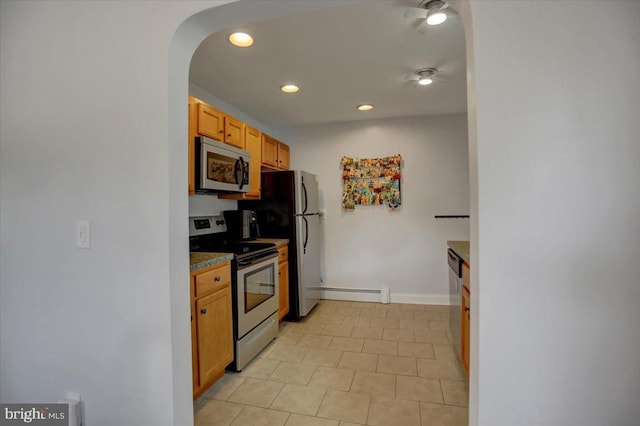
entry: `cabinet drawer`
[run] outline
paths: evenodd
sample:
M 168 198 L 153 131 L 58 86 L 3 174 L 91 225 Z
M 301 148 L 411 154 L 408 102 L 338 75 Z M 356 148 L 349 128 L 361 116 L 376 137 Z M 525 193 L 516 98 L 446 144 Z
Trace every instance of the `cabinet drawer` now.
M 470 292 L 471 288 L 470 287 L 470 269 L 466 262 L 462 264 L 462 276 L 463 286 Z
M 195 276 L 195 297 L 198 298 L 213 292 L 221 288 L 230 284 L 231 280 L 231 274 L 229 266 L 225 263 L 219 267 L 202 273 Z
M 280 263 L 288 261 L 288 246 L 285 245 L 278 248 L 278 262 Z

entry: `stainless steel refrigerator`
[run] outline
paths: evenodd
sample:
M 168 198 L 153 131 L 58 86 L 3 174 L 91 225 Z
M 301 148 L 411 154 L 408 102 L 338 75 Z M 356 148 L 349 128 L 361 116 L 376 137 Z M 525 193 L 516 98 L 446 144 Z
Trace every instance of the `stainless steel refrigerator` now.
M 259 229 L 262 237 L 288 238 L 289 242 L 289 291 L 290 309 L 286 319 L 297 320 L 307 315 L 319 301 L 321 276 L 320 270 L 321 236 L 322 216 L 319 211 L 318 196 L 318 177 L 310 173 L 298 170 L 261 173 L 261 200 L 243 200 L 238 203 L 240 209 L 251 209 L 257 211 Z

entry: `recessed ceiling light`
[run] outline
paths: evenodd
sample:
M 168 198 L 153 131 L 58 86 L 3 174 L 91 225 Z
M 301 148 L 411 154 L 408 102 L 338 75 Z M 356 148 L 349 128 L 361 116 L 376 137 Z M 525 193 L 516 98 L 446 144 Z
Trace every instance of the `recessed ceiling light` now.
M 235 32 L 228 37 L 229 41 L 235 46 L 240 47 L 250 47 L 253 43 L 253 38 L 249 34 L 241 32 Z
M 418 84 L 421 85 L 429 85 L 433 83 L 433 80 L 430 78 L 426 77 L 422 77 L 418 80 Z
M 361 111 L 367 111 L 373 109 L 373 105 L 367 104 L 362 104 L 358 106 L 357 109 Z
M 286 93 L 294 93 L 298 91 L 299 91 L 299 87 L 293 84 L 289 84 L 281 86 L 280 90 Z

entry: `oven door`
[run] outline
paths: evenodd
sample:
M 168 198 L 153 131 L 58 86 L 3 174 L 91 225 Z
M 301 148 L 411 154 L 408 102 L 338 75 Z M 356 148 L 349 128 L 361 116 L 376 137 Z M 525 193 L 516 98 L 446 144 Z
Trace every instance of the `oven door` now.
M 196 178 L 197 186 L 196 190 L 200 192 L 249 192 L 249 175 L 251 156 L 249 152 L 233 147 L 206 137 L 198 137 L 196 140 Z
M 251 261 L 238 260 L 237 281 L 237 293 L 238 313 L 237 317 L 238 327 L 238 340 L 278 310 L 279 301 L 277 268 L 277 253 Z

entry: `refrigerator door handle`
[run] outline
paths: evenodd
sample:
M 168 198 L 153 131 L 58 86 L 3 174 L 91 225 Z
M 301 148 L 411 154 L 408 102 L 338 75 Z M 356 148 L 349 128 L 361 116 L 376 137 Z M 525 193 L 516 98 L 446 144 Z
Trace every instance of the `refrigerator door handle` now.
M 304 204 L 302 214 L 304 214 L 307 212 L 308 206 L 308 202 L 307 191 L 306 186 L 304 182 L 304 179 L 302 179 L 302 184 L 301 182 L 303 192 Z
M 304 177 L 300 175 L 300 181 L 302 188 L 302 193 L 304 200 L 304 206 L 302 209 L 302 214 L 306 214 L 308 207 L 309 209 L 309 201 L 307 195 L 307 187 L 304 183 Z
M 309 233 L 308 221 L 306 217 L 304 216 L 302 216 L 304 222 L 305 228 L 305 236 L 303 244 L 303 254 L 306 254 L 306 249 L 308 241 Z

